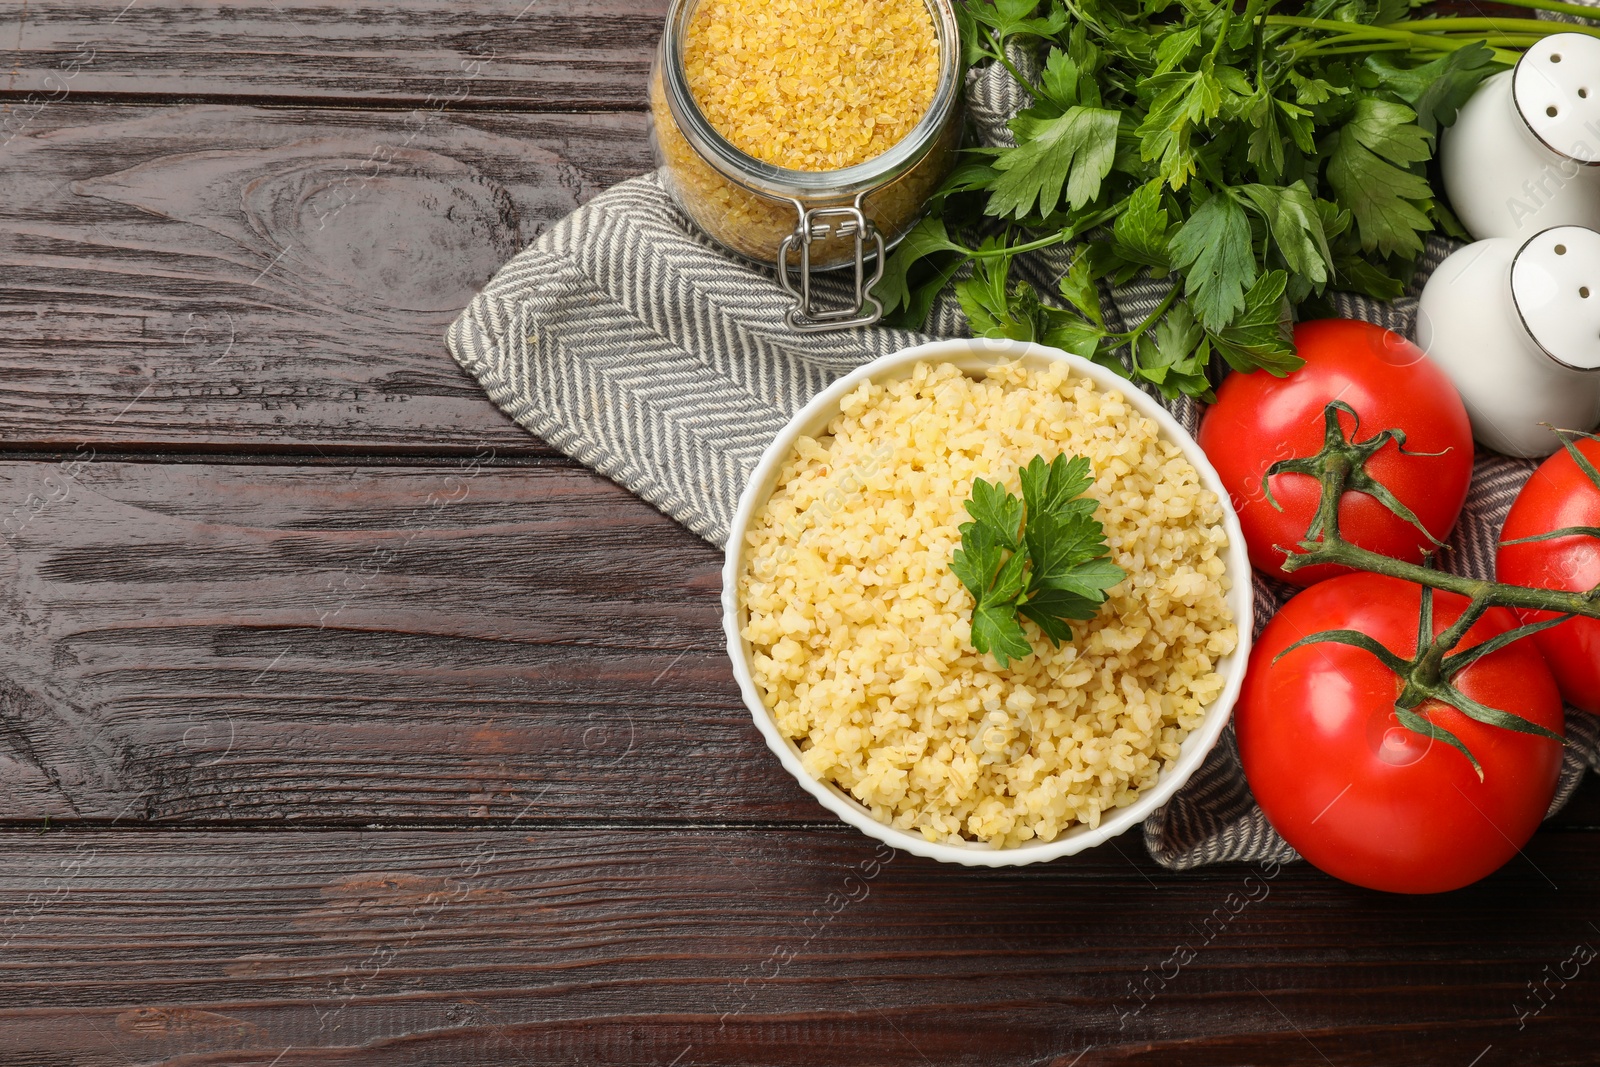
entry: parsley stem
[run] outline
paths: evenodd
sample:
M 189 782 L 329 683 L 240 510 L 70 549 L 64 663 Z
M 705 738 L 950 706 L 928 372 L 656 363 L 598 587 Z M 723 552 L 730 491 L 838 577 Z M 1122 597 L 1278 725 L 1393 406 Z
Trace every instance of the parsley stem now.
M 1021 72 L 1006 55 L 1003 42 L 992 29 L 989 33 L 989 40 L 994 50 L 987 54 L 1002 64 L 1020 86 L 1029 92 L 1036 100 L 1042 97 L 1042 93 Z
M 1295 26 L 1303 28 L 1327 31 L 1336 34 L 1339 41 L 1386 40 L 1414 46 L 1421 45 L 1438 50 L 1452 51 L 1472 46 L 1477 40 L 1444 36 L 1440 34 L 1420 33 L 1398 28 L 1361 25 L 1333 20 L 1283 15 L 1263 16 L 1262 21 L 1269 25 Z M 1306 42 L 1313 47 L 1320 42 Z M 1551 27 L 1565 24 L 1550 23 Z M 1293 44 L 1284 47 L 1295 48 Z M 1550 33 L 1561 31 L 1552 29 Z
M 1442 17 L 1404 21 L 1386 24 L 1386 28 L 1402 28 L 1432 32 L 1437 30 L 1452 31 L 1488 31 L 1529 36 L 1539 39 L 1554 32 L 1576 32 L 1600 38 L 1600 27 L 1584 26 L 1533 19 Z
M 1475 33 L 1468 37 L 1426 35 L 1411 43 L 1375 44 L 1368 39 L 1357 35 L 1344 35 L 1322 39 L 1315 46 L 1298 54 L 1305 55 L 1326 55 L 1335 53 L 1326 45 L 1349 46 L 1345 51 L 1358 51 L 1363 48 L 1388 50 L 1403 49 L 1433 49 L 1435 41 L 1453 42 L 1438 50 L 1453 50 L 1461 45 L 1452 43 L 1460 41 L 1483 43 L 1492 47 L 1525 47 L 1538 41 L 1540 36 L 1525 34 L 1493 34 Z
M 1050 236 L 1021 244 L 992 249 L 964 250 L 969 257 L 978 259 L 1008 257 L 1070 241 L 1086 231 L 1091 230 L 1118 215 L 1126 204 L 1119 203 L 1074 225 L 1065 228 Z
M 1289 26 L 1333 32 L 1348 36 L 1378 37 L 1394 40 L 1409 40 L 1413 35 L 1406 31 L 1398 31 L 1376 26 L 1310 17 L 1285 15 L 1264 15 L 1261 20 L 1265 24 L 1271 26 Z
M 1344 43 L 1334 42 L 1336 47 L 1321 47 L 1325 42 L 1319 42 L 1317 47 L 1305 48 L 1296 52 L 1297 57 L 1319 57 L 1335 55 L 1363 54 L 1369 52 L 1403 52 L 1415 50 L 1415 45 L 1399 42 L 1374 42 L 1367 41 L 1359 43 Z
M 1135 344 L 1139 337 L 1151 327 L 1171 308 L 1179 293 L 1180 287 L 1174 284 L 1163 299 L 1152 312 L 1148 315 L 1131 331 L 1125 335 L 1121 335 L 1123 342 L 1131 347 Z M 1135 354 L 1135 363 L 1137 358 Z
M 1403 43 L 1376 43 L 1368 42 L 1329 48 L 1320 47 L 1296 52 L 1297 57 L 1321 57 L 1343 55 L 1358 55 L 1376 52 L 1393 52 L 1426 51 L 1427 47 L 1425 43 L 1415 45 Z M 1495 61 L 1507 67 L 1513 66 L 1521 53 L 1500 48 L 1490 47 Z

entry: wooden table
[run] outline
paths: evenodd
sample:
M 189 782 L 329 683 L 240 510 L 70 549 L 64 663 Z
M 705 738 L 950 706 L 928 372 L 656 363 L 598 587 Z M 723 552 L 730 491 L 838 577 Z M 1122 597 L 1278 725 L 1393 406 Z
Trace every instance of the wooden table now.
M 814 806 L 766 753 L 741 704 L 720 644 L 718 553 L 643 504 L 525 434 L 492 406 L 443 349 L 444 326 L 501 262 L 598 189 L 650 167 L 640 99 L 663 0 L 10 0 L 0 21 L 0 533 L 0 1065 L 103 1065 L 904 1064 L 1594 1064 L 1600 964 L 1575 965 L 1600 939 L 1600 791 L 1593 784 L 1505 870 L 1469 890 L 1424 900 L 1345 887 L 1304 866 L 1161 871 L 1132 835 L 1069 861 L 995 874 L 881 852 Z

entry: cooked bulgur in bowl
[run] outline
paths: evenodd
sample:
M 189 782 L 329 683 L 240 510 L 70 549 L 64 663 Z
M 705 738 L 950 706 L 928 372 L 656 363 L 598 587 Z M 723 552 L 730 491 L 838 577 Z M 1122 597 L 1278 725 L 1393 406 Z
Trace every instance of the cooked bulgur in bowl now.
M 763 457 L 735 516 L 724 574 L 725 623 L 739 682 L 759 728 L 793 775 L 825 805 L 867 833 L 918 854 L 973 864 L 1023 863 L 1076 852 L 1135 824 L 1172 794 L 1216 743 L 1239 687 L 1249 646 L 1250 580 L 1238 523 L 1202 452 L 1161 407 L 1108 370 L 1040 345 L 963 339 L 934 343 L 881 359 L 843 378 L 807 405 Z M 1016 492 L 1019 466 L 1060 454 L 1086 457 L 1093 481 L 1086 493 L 1104 530 L 1109 558 L 1126 573 L 1091 619 L 1071 623 L 1071 638 L 1055 646 L 1025 622 L 1034 652 L 1003 665 L 971 644 L 973 597 L 950 567 L 974 479 L 997 480 Z

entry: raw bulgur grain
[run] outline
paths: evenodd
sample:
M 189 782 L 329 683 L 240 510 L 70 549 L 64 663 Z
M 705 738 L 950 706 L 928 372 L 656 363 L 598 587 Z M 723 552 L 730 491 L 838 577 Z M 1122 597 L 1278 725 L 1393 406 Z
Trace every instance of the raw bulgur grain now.
M 662 179 L 678 203 L 712 238 L 735 252 L 758 261 L 773 263 L 781 241 L 795 230 L 798 220 L 796 208 L 788 201 L 755 194 L 722 175 L 703 159 L 674 122 L 659 69 L 652 76 L 650 87 L 652 137 L 662 168 Z M 929 154 L 892 183 L 868 193 L 863 210 L 888 243 L 906 232 L 952 163 L 962 134 L 959 121 L 946 122 Z M 814 245 L 812 256 L 818 270 L 850 263 L 854 256 L 854 241 L 832 238 Z
M 825 436 L 801 439 L 747 535 L 749 550 L 740 584 L 754 677 L 781 732 L 796 742 L 808 772 L 845 789 L 880 820 L 935 840 L 979 840 L 1002 846 L 1053 839 L 1076 824 L 1097 825 L 1105 812 L 1130 803 L 1177 759 L 1179 746 L 1224 686 L 1214 665 L 1238 643 L 1229 607 L 1221 505 L 1177 446 L 1120 397 L 1057 369 L 1039 373 L 1010 363 L 972 380 L 950 364 L 919 364 L 909 378 L 883 385 L 865 383 L 844 399 Z M 1049 459 L 1061 452 L 1089 457 L 1111 558 L 1129 574 L 1092 621 L 1072 624 L 1076 640 L 1055 650 L 1026 622 L 1036 653 L 1002 669 L 969 645 L 972 597 L 948 569 L 973 477 L 998 478 L 1017 492 L 1017 468 L 1038 453 Z
M 870 160 L 910 132 L 932 105 L 939 79 L 941 54 L 931 15 L 920 0 L 787 0 L 781 5 L 756 0 L 707 0 L 691 12 L 683 43 L 684 73 L 696 106 L 725 138 L 754 158 L 789 167 L 826 168 Z M 676 123 L 658 67 L 649 84 L 653 135 L 665 187 L 697 224 L 722 245 L 754 260 L 774 264 L 781 241 L 795 231 L 799 216 L 790 200 L 755 193 L 717 170 L 701 156 Z M 892 182 L 868 191 L 862 207 L 878 233 L 891 244 L 908 229 L 953 162 L 962 133 L 958 113 L 952 110 L 922 158 Z M 812 267 L 825 270 L 854 262 L 855 241 L 834 235 L 811 246 Z M 805 207 L 849 206 L 854 196 L 800 196 Z M 709 48 L 708 31 L 715 25 L 721 43 L 734 45 L 729 56 Z M 860 36 L 844 41 L 841 28 L 871 22 Z M 731 68 L 740 80 L 720 80 Z M 862 110 L 871 113 L 871 128 L 862 120 Z M 924 73 L 907 76 L 906 63 Z M 771 136 L 764 135 L 779 123 L 785 128 Z M 821 44 L 844 49 L 834 56 Z M 887 49 L 895 54 L 868 63 Z
M 922 0 L 701 0 L 690 19 L 682 58 L 692 96 L 711 125 L 740 151 L 776 166 L 803 171 L 836 171 L 876 157 L 902 139 L 930 108 L 940 75 L 939 46 L 930 14 Z

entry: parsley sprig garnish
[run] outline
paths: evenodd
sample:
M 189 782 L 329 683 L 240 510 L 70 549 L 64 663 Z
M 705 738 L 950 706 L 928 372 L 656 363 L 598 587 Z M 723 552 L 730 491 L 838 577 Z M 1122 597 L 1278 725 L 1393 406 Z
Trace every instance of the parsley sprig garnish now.
M 991 653 L 1001 667 L 1034 651 L 1020 623 L 1026 617 L 1056 646 L 1072 637 L 1068 621 L 1092 619 L 1112 588 L 1126 577 L 1125 571 L 1109 561 L 1102 524 L 1092 516 L 1098 502 L 1083 495 L 1092 483 L 1088 459 L 1058 455 L 1050 464 L 1037 455 L 1018 472 L 1023 497 L 1012 495 L 1001 483 L 975 479 L 965 507 L 973 519 L 960 527 L 962 546 L 953 553 L 951 569 L 975 599 L 970 641 L 977 651 Z
M 876 291 L 901 325 L 921 326 L 937 293 L 970 266 L 954 285 L 975 335 L 1041 341 L 1107 365 L 1166 394 L 1209 397 L 1215 365 L 1285 374 L 1301 365 L 1292 343 L 1291 314 L 1333 314 L 1325 295 L 1333 288 L 1391 301 L 1405 291 L 1429 231 L 1467 237 L 1427 179 L 1438 135 L 1484 78 L 1513 64 L 1526 44 L 1554 31 L 1600 34 L 1600 28 L 1517 18 L 1408 17 L 1419 0 L 1242 0 L 958 0 L 965 61 L 1001 67 L 1026 90 L 1031 103 L 1009 123 L 1015 147 L 972 148 L 934 197 L 931 211 L 899 244 Z M 1126 284 L 1142 274 L 1174 284 L 1171 294 L 1140 322 L 1117 323 L 1100 308 L 1099 286 Z M 1018 253 L 1079 241 L 1072 269 L 1047 301 L 1028 282 L 1011 280 L 1010 262 Z M 1561 0 L 1506 0 L 1514 6 L 1580 14 L 1586 10 Z M 1014 62 L 1020 48 L 1038 56 L 1037 74 Z

